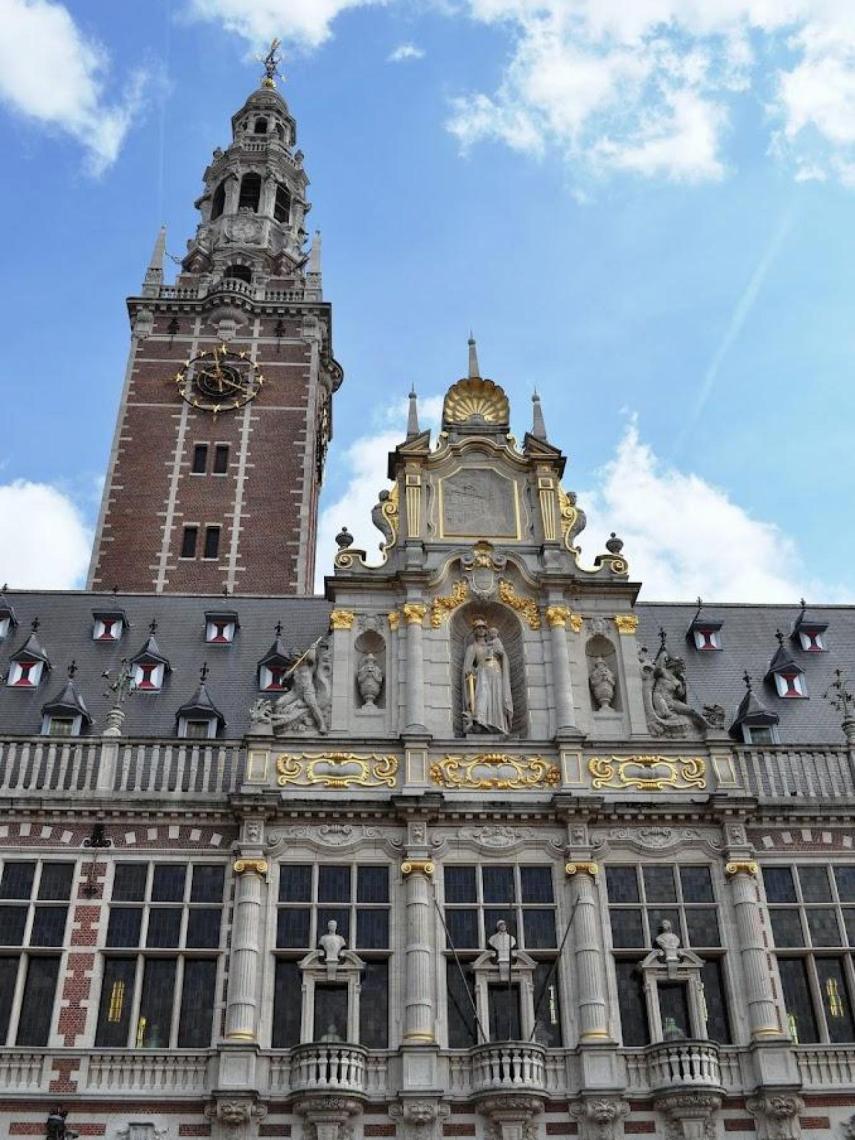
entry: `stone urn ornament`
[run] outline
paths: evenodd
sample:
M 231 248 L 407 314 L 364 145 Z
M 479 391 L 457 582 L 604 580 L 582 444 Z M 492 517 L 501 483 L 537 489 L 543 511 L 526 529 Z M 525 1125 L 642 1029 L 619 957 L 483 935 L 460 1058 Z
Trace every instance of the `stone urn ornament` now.
M 605 661 L 603 657 L 597 657 L 590 675 L 589 682 L 592 695 L 596 704 L 597 711 L 605 709 L 612 709 L 616 686 L 614 674 Z
M 383 682 L 383 672 L 374 654 L 369 652 L 365 654 L 357 670 L 357 687 L 363 703 L 362 708 L 370 710 L 376 709 L 376 701 L 381 691 Z

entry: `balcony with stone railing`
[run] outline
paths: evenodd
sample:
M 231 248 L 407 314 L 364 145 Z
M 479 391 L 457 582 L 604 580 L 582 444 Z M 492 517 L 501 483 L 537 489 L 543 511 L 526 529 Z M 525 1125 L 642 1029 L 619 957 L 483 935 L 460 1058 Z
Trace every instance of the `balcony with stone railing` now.
M 761 748 L 734 748 L 737 775 L 746 791 L 761 800 L 831 800 L 843 798 L 855 798 L 855 765 L 846 747 L 796 748 L 781 745 Z
M 292 1050 L 290 1060 L 290 1076 L 291 1090 L 296 1093 L 338 1093 L 361 1096 L 366 1095 L 368 1050 L 363 1047 L 353 1044 L 319 1044 L 302 1044 Z
M 542 1046 L 528 1042 L 508 1041 L 481 1045 L 470 1051 L 471 1067 L 471 1092 L 477 1095 L 500 1092 L 514 1092 L 543 1093 L 546 1088 L 546 1050 Z
M 648 1086 L 653 1091 L 686 1089 L 699 1090 L 722 1090 L 722 1076 L 718 1045 L 708 1040 L 685 1039 L 651 1045 L 645 1050 Z

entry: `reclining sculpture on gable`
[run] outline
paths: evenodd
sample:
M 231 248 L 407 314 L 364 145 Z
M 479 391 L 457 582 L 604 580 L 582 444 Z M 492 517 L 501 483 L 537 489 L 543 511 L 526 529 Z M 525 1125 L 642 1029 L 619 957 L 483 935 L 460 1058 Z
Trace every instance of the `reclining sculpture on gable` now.
M 324 638 L 318 638 L 306 651 L 291 650 L 291 663 L 283 676 L 283 682 L 289 685 L 276 699 L 257 698 L 250 710 L 250 732 L 277 736 L 310 734 L 316 732 L 324 736 L 328 730 L 331 695 L 331 665 L 328 646 Z
M 701 712 L 693 708 L 688 702 L 685 674 L 685 664 L 682 658 L 672 655 L 667 650 L 664 630 L 660 630 L 660 649 L 652 660 L 643 646 L 639 653 L 645 709 L 651 735 L 679 737 L 686 735 L 691 727 L 704 734 L 711 729 L 721 729 L 724 724 L 724 709 L 718 705 L 704 706 Z
M 488 626 L 484 618 L 475 618 L 472 624 L 472 633 L 465 651 L 462 669 L 463 683 L 462 687 L 463 723 L 465 732 L 491 733 L 506 736 L 510 734 L 513 721 L 513 705 L 508 658 L 497 628 Z

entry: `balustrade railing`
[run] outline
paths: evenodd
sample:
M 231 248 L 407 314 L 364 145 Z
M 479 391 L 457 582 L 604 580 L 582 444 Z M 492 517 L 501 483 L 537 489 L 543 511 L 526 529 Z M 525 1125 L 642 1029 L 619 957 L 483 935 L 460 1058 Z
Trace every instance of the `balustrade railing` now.
M 366 1090 L 366 1066 L 367 1050 L 361 1046 L 348 1044 L 308 1044 L 296 1047 L 291 1054 L 291 1087 L 293 1091 L 306 1091 L 313 1090 L 336 1091 L 364 1094 Z
M 514 1089 L 545 1089 L 545 1050 L 542 1046 L 523 1042 L 506 1042 L 478 1046 L 470 1053 L 472 1066 L 471 1079 L 473 1092 Z
M 20 1092 L 46 1089 L 47 1081 L 45 1070 L 45 1062 L 50 1059 L 48 1053 L 13 1050 L 0 1050 L 0 1086 L 3 1090 Z
M 646 1051 L 648 1084 L 653 1089 L 684 1087 L 721 1088 L 722 1082 L 718 1046 L 710 1041 L 686 1039 L 679 1041 L 659 1043 L 648 1047 Z
M 0 794 L 61 793 L 108 793 L 112 791 L 131 793 L 185 792 L 189 794 L 222 795 L 236 790 L 242 778 L 244 755 L 241 745 L 233 741 L 192 742 L 180 741 L 162 743 L 115 738 L 111 740 L 99 738 L 60 739 L 47 737 L 0 740 Z M 104 746 L 110 748 L 111 763 L 114 767 L 111 781 L 109 769 L 102 771 Z
M 855 777 L 847 748 L 802 749 L 778 746 L 759 749 L 739 748 L 735 750 L 738 768 L 745 790 L 761 799 L 830 799 L 855 796 Z
M 187 1054 L 176 1052 L 130 1051 L 126 1053 L 93 1053 L 87 1057 L 79 1078 L 80 1091 L 138 1092 L 196 1096 L 206 1093 L 210 1085 L 208 1069 L 211 1059 L 211 1054 Z
M 805 1088 L 836 1088 L 855 1085 L 855 1049 L 851 1046 L 797 1046 L 795 1050 L 799 1072 Z

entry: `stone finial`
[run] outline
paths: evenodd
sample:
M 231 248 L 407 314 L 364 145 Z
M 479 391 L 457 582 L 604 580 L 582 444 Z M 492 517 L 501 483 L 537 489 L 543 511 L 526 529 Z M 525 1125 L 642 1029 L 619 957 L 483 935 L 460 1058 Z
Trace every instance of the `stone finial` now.
M 470 335 L 468 341 L 468 378 L 480 378 L 480 371 L 478 359 L 476 342 L 470 329 Z
M 340 532 L 335 537 L 335 541 L 339 549 L 342 550 L 349 548 L 354 543 L 354 537 L 349 531 L 346 526 L 343 526 Z
M 420 434 L 418 415 L 417 393 L 413 384 L 409 396 L 409 400 L 407 424 L 407 439 L 412 439 Z
M 605 544 L 606 549 L 610 554 L 619 555 L 623 548 L 624 542 L 617 536 L 615 532 L 611 532 L 609 538 Z
M 538 393 L 535 389 L 532 396 L 532 428 L 531 433 L 536 439 L 547 440 L 547 434 L 541 401 Z
M 166 227 L 162 225 L 159 230 L 154 246 L 150 261 L 146 271 L 143 285 L 144 295 L 151 295 L 152 291 L 156 292 L 163 283 L 163 271 L 166 237 Z

